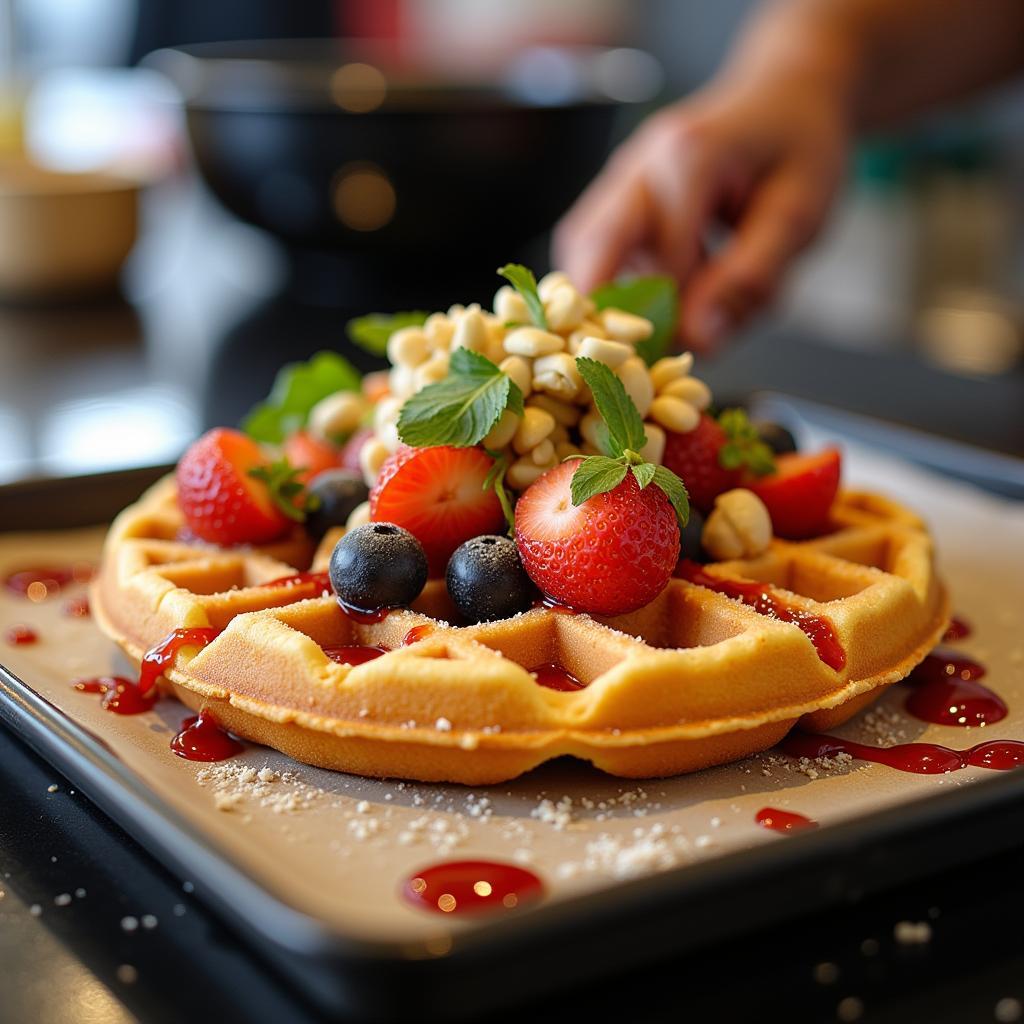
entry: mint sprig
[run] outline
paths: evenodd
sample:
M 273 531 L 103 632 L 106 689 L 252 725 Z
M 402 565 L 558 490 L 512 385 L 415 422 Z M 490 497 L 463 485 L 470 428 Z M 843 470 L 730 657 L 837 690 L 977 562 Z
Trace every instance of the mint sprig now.
M 534 325 L 545 330 L 549 329 L 542 301 L 539 294 L 535 277 L 532 271 L 522 265 L 509 263 L 496 270 L 499 275 L 506 278 L 521 296 L 526 304 Z
M 738 408 L 730 408 L 722 411 L 717 420 L 727 435 L 727 440 L 719 450 L 718 461 L 723 468 L 731 470 L 746 468 L 756 475 L 766 475 L 775 471 L 775 465 L 773 451 L 760 437 L 755 427 L 750 422 L 745 411 Z
M 502 453 L 485 449 L 490 456 L 495 460 L 484 481 L 482 487 L 484 491 L 493 488 L 502 508 L 510 533 L 514 530 L 514 507 L 513 502 L 505 486 L 505 478 L 509 463 L 507 456 Z
M 414 447 L 445 445 L 464 447 L 476 445 L 485 437 L 507 408 L 521 416 L 523 412 L 523 396 L 521 390 L 499 367 L 483 356 L 464 348 L 456 348 L 451 356 L 448 374 L 445 378 L 422 389 L 406 401 L 399 416 L 398 431 L 403 442 Z
M 311 409 L 322 399 L 339 391 L 359 391 L 361 384 L 360 374 L 345 358 L 335 352 L 323 351 L 313 356 L 309 361 L 289 364 L 279 370 L 269 397 L 254 407 L 242 422 L 243 429 L 256 440 L 267 443 L 280 444 L 287 435 L 305 426 Z
M 668 469 L 646 461 L 638 452 L 647 444 L 642 419 L 622 383 L 606 364 L 584 357 L 577 357 L 576 364 L 581 376 L 590 388 L 597 410 L 606 425 L 609 454 L 585 457 L 580 460 L 571 480 L 571 498 L 573 505 L 578 506 L 590 498 L 612 490 L 622 482 L 628 473 L 632 473 L 641 490 L 652 484 L 662 490 L 670 502 L 681 526 L 685 526 L 689 517 L 688 495 L 682 480 Z
M 352 342 L 373 355 L 382 356 L 386 354 L 388 341 L 393 333 L 402 328 L 412 326 L 422 326 L 430 315 L 425 311 L 404 311 L 391 314 L 371 313 L 348 321 L 345 331 Z
M 296 522 L 303 522 L 306 517 L 306 512 L 314 510 L 320 501 L 314 496 L 308 496 L 302 503 L 298 500 L 305 490 L 304 485 L 296 478 L 303 468 L 292 466 L 288 460 L 283 458 L 263 467 L 256 467 L 249 469 L 247 475 L 266 484 L 270 499 L 278 510 L 288 518 Z

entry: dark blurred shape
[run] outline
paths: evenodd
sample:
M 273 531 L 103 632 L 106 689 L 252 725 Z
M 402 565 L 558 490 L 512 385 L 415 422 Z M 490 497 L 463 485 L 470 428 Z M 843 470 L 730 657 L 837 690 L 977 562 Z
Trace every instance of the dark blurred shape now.
M 638 51 L 554 48 L 528 49 L 487 71 L 461 69 L 456 54 L 443 62 L 422 56 L 398 56 L 393 46 L 323 40 L 276 40 L 197 45 L 152 53 L 146 62 L 170 76 L 184 94 L 189 133 L 199 171 L 218 198 L 237 216 L 274 234 L 288 245 L 296 262 L 307 262 L 311 252 L 375 258 L 393 270 L 392 278 L 410 277 L 427 262 L 449 266 L 449 280 L 458 281 L 459 268 L 486 267 L 488 272 L 550 226 L 600 166 L 607 151 L 615 112 L 626 101 L 617 87 L 628 70 L 609 77 L 609 53 L 621 64 L 636 61 L 639 81 L 657 82 L 650 74 L 652 59 Z M 391 309 L 403 298 L 392 293 Z M 628 102 L 649 97 L 631 93 Z

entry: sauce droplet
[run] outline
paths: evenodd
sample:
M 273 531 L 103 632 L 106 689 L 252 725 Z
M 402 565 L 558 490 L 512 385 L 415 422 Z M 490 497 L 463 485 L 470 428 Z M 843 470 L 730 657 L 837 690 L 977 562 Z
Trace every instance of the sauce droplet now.
M 90 608 L 87 596 L 82 595 L 70 599 L 65 602 L 62 609 L 65 616 L 75 618 L 87 618 L 90 614 Z
M 379 657 L 386 653 L 385 649 L 380 647 L 356 645 L 341 645 L 323 648 L 324 654 L 331 660 L 339 664 L 353 666 L 363 664 Z
M 72 684 L 75 689 L 84 693 L 98 693 L 103 695 L 101 705 L 105 710 L 122 715 L 133 715 L 143 713 L 152 709 L 158 697 L 156 691 L 144 695 L 136 683 L 124 677 L 112 676 L 104 676 L 95 678 L 77 680 Z
M 209 762 L 225 760 L 244 750 L 243 745 L 221 727 L 209 711 L 203 710 L 196 716 L 192 716 L 183 720 L 182 729 L 171 741 L 171 749 L 178 756 L 191 761 Z
M 963 619 L 958 617 L 953 617 L 943 637 L 943 641 L 950 642 L 957 641 L 965 638 L 969 636 L 973 633 L 973 629 L 970 624 Z
M 468 860 L 436 864 L 419 872 L 405 881 L 402 887 L 402 895 L 412 905 L 440 914 L 457 914 L 509 910 L 542 897 L 544 890 L 542 881 L 530 871 L 514 865 L 487 861 Z
M 342 609 L 349 618 L 358 623 L 365 625 L 375 624 L 384 621 L 393 609 L 386 607 L 378 609 L 370 610 L 356 608 L 344 602 L 339 599 L 338 602 Z
M 786 833 L 807 829 L 816 829 L 819 823 L 799 813 L 767 807 L 757 812 L 755 819 L 759 825 L 771 831 Z
M 434 631 L 434 626 L 425 623 L 413 627 L 406 633 L 402 641 L 402 646 L 408 646 L 423 639 Z
M 8 644 L 15 646 L 20 646 L 29 645 L 37 643 L 39 639 L 39 635 L 36 630 L 29 626 L 21 624 L 12 626 L 6 631 L 5 638 Z
M 992 724 L 1005 718 L 1008 713 L 1007 705 L 997 694 L 977 681 L 987 673 L 984 667 L 969 659 L 951 658 L 941 654 L 933 654 L 927 656 L 907 679 L 914 688 L 905 702 L 906 710 L 923 721 L 947 726 L 966 727 Z
M 179 651 L 185 647 L 205 647 L 219 635 L 219 630 L 206 627 L 186 628 L 174 630 L 146 652 L 142 660 L 138 684 L 139 688 L 143 694 L 147 695 L 152 691 L 163 672 L 172 665 Z
M 275 579 L 261 585 L 265 587 L 286 587 L 298 591 L 295 600 L 301 600 L 313 597 L 325 596 L 331 593 L 331 586 L 328 572 L 303 572 Z
M 793 731 L 778 746 L 788 756 L 814 758 L 833 756 L 838 753 L 846 753 L 855 758 L 884 765 L 908 773 L 929 775 L 942 774 L 971 766 L 997 770 L 1008 770 L 1024 764 L 1024 742 L 1011 740 L 995 740 L 986 742 L 964 750 L 957 750 L 930 743 L 912 743 L 880 748 L 837 737 Z
M 582 613 L 572 607 L 558 603 L 554 599 L 547 597 L 543 597 L 533 603 L 533 608 L 538 609 L 545 609 L 555 614 L 570 615 L 578 615 Z
M 538 666 L 530 670 L 539 685 L 558 691 L 567 692 L 575 691 L 585 688 L 586 684 L 573 675 L 560 665 L 553 663 L 546 663 Z
M 707 573 L 702 566 L 688 559 L 682 559 L 674 575 L 689 582 L 739 600 L 760 614 L 795 625 L 808 637 L 822 662 L 838 672 L 846 665 L 846 655 L 832 624 L 828 619 L 788 606 L 781 600 L 772 586 L 762 582 L 720 579 Z
M 13 593 L 27 598 L 35 603 L 52 596 L 75 581 L 74 569 L 70 567 L 41 566 L 22 569 L 11 573 L 5 579 L 5 587 Z

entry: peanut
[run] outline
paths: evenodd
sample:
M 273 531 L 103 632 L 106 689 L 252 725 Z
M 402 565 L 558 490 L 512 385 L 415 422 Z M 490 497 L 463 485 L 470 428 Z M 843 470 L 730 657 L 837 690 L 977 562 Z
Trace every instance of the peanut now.
M 553 331 L 564 333 L 573 330 L 579 326 L 584 316 L 584 301 L 579 292 L 570 283 L 563 283 L 553 287 L 549 298 L 544 303 L 545 313 L 549 328 Z
M 633 344 L 643 341 L 650 337 L 653 332 L 653 324 L 645 318 L 620 310 L 612 308 L 608 308 L 601 311 L 598 315 L 609 337 L 617 341 Z
M 564 351 L 536 359 L 533 366 L 533 388 L 552 395 L 561 400 L 570 401 L 578 395 L 583 383 L 572 356 Z
M 540 279 L 537 286 L 538 293 L 542 301 L 546 302 L 551 298 L 555 290 L 560 287 L 566 285 L 573 287 L 568 275 L 561 271 L 551 271 Z
M 711 403 L 711 392 L 707 385 L 702 381 L 694 377 L 686 376 L 672 381 L 659 390 L 659 394 L 679 398 L 687 402 L 700 411 L 707 409 Z
M 650 369 L 650 374 L 655 390 L 660 393 L 661 389 L 673 381 L 688 375 L 692 368 L 693 358 L 692 354 L 687 352 L 675 357 L 665 357 L 656 361 Z
M 509 354 L 526 356 L 534 358 L 552 354 L 563 350 L 566 342 L 559 335 L 533 327 L 519 327 L 509 332 L 504 339 L 504 350 Z
M 456 319 L 450 345 L 452 349 L 463 347 L 473 352 L 484 353 L 488 351 L 490 338 L 486 323 L 478 308 L 469 308 Z
M 521 356 L 508 356 L 500 362 L 499 367 L 519 388 L 525 398 L 530 394 L 533 374 L 529 360 Z
M 613 369 L 618 368 L 627 360 L 635 356 L 635 350 L 628 345 L 618 342 L 589 336 L 582 339 L 577 349 L 576 355 L 593 359 L 603 363 Z
M 423 331 L 427 338 L 432 348 L 448 348 L 454 331 L 454 324 L 444 313 L 435 313 L 428 317 L 423 327 Z
M 524 299 L 511 285 L 505 285 L 498 289 L 494 297 L 493 306 L 494 312 L 501 323 L 506 324 L 510 323 L 525 324 L 530 323 L 530 314 Z
M 554 445 L 550 438 L 546 438 L 533 448 L 530 454 L 531 459 L 536 465 L 549 467 L 554 464 L 556 458 Z
M 627 393 L 634 403 L 641 417 L 646 417 L 653 401 L 655 392 L 648 369 L 642 358 L 635 355 L 621 364 L 616 370 L 616 374 L 622 382 Z
M 702 534 L 702 544 L 711 556 L 718 560 L 757 556 L 767 550 L 772 538 L 772 528 L 769 512 L 759 497 L 747 489 L 738 488 L 723 493 L 716 498 L 714 507 L 704 526 Z
M 494 450 L 503 448 L 511 442 L 520 424 L 520 417 L 507 408 L 502 414 L 483 440 L 484 447 Z
M 367 409 L 366 403 L 358 393 L 342 391 L 328 396 L 316 404 L 310 412 L 309 421 L 309 429 L 315 435 L 322 438 L 335 438 L 348 435 L 358 428 Z
M 664 430 L 656 424 L 650 423 L 645 423 L 644 428 L 647 438 L 647 442 L 639 453 L 647 461 L 659 466 L 663 461 L 666 438 Z
M 409 326 L 395 331 L 390 337 L 387 343 L 387 357 L 394 366 L 416 367 L 428 358 L 430 346 L 427 335 L 423 329 L 415 326 Z
M 511 465 L 507 470 L 505 479 L 509 486 L 516 490 L 524 490 L 528 487 L 547 471 L 547 467 L 536 465 L 529 456 L 523 456 Z
M 371 438 L 364 444 L 360 450 L 359 460 L 364 480 L 368 487 L 372 487 L 375 482 L 383 464 L 390 454 L 389 448 L 378 438 Z
M 448 375 L 449 363 L 448 355 L 439 351 L 427 361 L 415 369 L 413 373 L 416 391 L 427 385 L 441 380 Z
M 530 404 L 546 411 L 560 424 L 566 427 L 572 427 L 577 424 L 582 414 L 580 408 L 550 395 L 539 393 L 531 396 Z
M 348 518 L 346 524 L 346 529 L 350 531 L 359 526 L 364 525 L 370 521 L 370 503 L 367 501 L 358 505 L 353 509 Z
M 700 421 L 700 414 L 696 408 L 681 399 L 670 396 L 658 396 L 652 402 L 649 411 L 649 417 L 666 429 L 679 433 L 686 433 L 694 429 Z
M 554 429 L 556 421 L 550 413 L 531 404 L 525 407 L 523 416 L 518 424 L 513 440 L 513 447 L 518 454 L 525 455 L 551 434 Z

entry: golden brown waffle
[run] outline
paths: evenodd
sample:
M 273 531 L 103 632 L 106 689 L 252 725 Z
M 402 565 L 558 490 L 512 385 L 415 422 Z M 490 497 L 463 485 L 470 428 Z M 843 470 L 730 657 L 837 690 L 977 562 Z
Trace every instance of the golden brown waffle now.
M 821 730 L 842 723 L 910 671 L 937 642 L 947 623 L 948 601 L 934 568 L 931 538 L 919 517 L 893 502 L 868 493 L 844 492 L 832 508 L 832 532 L 806 543 L 775 542 L 764 556 L 705 566 L 713 577 L 769 582 L 786 606 L 829 619 L 847 657 L 841 672 L 826 666 L 798 626 L 773 619 L 710 589 L 674 578 L 652 605 L 608 621 L 541 608 L 495 623 L 455 628 L 443 581 L 431 581 L 412 610 L 393 612 L 378 623 L 358 623 L 345 614 L 331 595 L 296 601 L 309 590 L 264 585 L 307 567 L 312 552 L 301 536 L 264 548 L 225 550 L 183 542 L 173 479 L 157 485 L 114 521 L 93 591 L 93 610 L 101 627 L 135 660 L 175 628 L 212 627 L 223 630 L 207 647 L 184 649 L 165 676 L 175 694 L 190 708 L 208 707 L 230 731 L 311 764 L 371 776 L 482 784 L 508 780 L 555 756 L 577 756 L 616 776 L 661 777 L 728 762 L 775 745 L 796 723 Z M 539 686 L 529 669 L 558 663 L 587 686 L 564 693 Z M 358 666 L 335 664 L 322 649 L 344 645 L 373 645 L 389 649 L 386 655 Z M 312 566 L 324 568 L 337 535 L 326 537 Z M 407 646 L 402 642 L 416 625 L 427 627 Z

